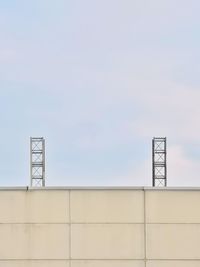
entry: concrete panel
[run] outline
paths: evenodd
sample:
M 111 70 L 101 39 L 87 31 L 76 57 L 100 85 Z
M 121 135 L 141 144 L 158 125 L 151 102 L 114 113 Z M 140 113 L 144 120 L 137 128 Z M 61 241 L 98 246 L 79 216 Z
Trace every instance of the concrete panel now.
M 151 224 L 147 226 L 147 258 L 150 259 L 200 259 L 200 224 Z
M 0 222 L 3 223 L 22 223 L 26 221 L 27 221 L 28 216 L 27 212 L 27 208 L 29 207 L 28 195 L 30 194 L 25 191 L 0 191 Z
M 72 261 L 71 263 L 71 267 L 145 267 L 145 266 L 143 261 L 138 261 L 124 260 L 108 260 L 110 261 L 102 260 L 84 260 L 80 261 Z
M 65 223 L 69 222 L 69 191 L 40 191 L 36 190 L 38 191 L 32 191 L 29 193 L 30 199 L 29 221 L 29 222 L 42 223 Z
M 62 223 L 69 222 L 69 191 L 42 191 L 36 190 L 38 191 L 0 191 L 0 222 L 3 223 Z
M 68 225 L 60 224 L 57 225 L 53 224 L 0 224 L 0 237 L 3 242 L 0 242 L 0 259 L 69 259 L 69 230 Z
M 52 260 L 46 261 L 48 260 L 38 260 L 34 261 L 30 260 L 13 260 L 11 261 L 0 261 L 0 267 L 69 267 L 69 261 L 60 260 L 56 261 Z
M 47 224 L 49 225 L 42 224 L 32 225 L 31 255 L 32 253 L 31 258 L 34 259 L 68 259 L 69 257 L 69 226 L 64 224 Z
M 157 260 L 159 261 L 147 261 L 147 266 L 145 267 L 199 267 L 200 265 L 200 261 L 194 261 L 196 260 L 190 261 L 179 261 L 181 260 L 175 261 L 161 261 Z
M 123 224 L 119 225 L 113 224 L 77 224 L 71 226 L 71 251 L 72 259 L 142 259 L 144 256 L 144 241 L 143 230 L 144 226 L 141 224 L 132 225 L 130 224 Z
M 200 201 L 200 191 L 146 191 L 146 221 L 150 223 L 200 223 L 200 211 L 199 207 Z
M 72 222 L 79 223 L 116 223 L 114 222 L 123 223 L 130 223 L 134 222 L 139 223 L 144 223 L 144 192 L 137 190 L 90 190 L 75 190 L 70 192 L 71 214 L 71 218 Z

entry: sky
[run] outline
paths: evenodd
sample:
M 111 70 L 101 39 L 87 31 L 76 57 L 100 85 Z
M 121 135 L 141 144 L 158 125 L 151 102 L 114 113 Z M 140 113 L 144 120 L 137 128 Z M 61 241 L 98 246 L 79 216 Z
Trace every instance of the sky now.
M 151 141 L 154 136 L 167 136 L 167 150 L 168 186 L 200 186 L 200 18 L 199 14 L 200 4 L 199 0 L 150 0 L 56 0 L 0 0 L 0 149 L 0 186 L 29 186 L 29 137 L 43 136 L 46 141 L 46 185 L 51 186 L 90 186 L 144 186 L 151 185 Z

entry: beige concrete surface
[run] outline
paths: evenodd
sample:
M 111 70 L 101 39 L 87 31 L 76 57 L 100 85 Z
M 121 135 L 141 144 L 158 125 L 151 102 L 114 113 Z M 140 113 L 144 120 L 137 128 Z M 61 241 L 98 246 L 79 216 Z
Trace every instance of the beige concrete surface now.
M 29 197 L 30 201 L 29 216 L 29 222 L 42 223 L 68 223 L 69 221 L 69 191 L 64 190 L 66 191 L 30 191 L 30 196 Z
M 25 191 L 0 191 L 0 223 L 12 223 L 10 222 L 17 223 L 22 223 L 26 221 L 27 221 L 28 213 L 27 214 L 28 209 L 27 208 L 29 205 L 28 200 L 28 196 L 29 194 Z
M 178 260 L 174 261 L 161 261 L 157 260 L 159 261 L 149 261 L 147 262 L 147 266 L 145 267 L 199 267 L 200 265 L 200 261 L 194 261 L 196 260 L 190 261 L 182 261 Z
M 37 261 L 29 260 L 21 260 L 5 261 L 1 261 L 0 259 L 0 267 L 70 267 L 69 262 L 70 261 L 56 260 L 57 261 L 51 260 L 35 260 Z
M 0 259 L 69 259 L 69 232 L 68 225 L 62 224 L 0 224 Z
M 142 224 L 118 224 L 120 225 L 112 224 L 77 224 L 71 226 L 71 253 L 72 259 L 142 259 L 144 256 L 144 235 L 143 231 L 144 227 Z
M 121 260 L 108 260 L 110 261 L 102 260 L 82 260 L 78 261 L 72 261 L 71 263 L 71 267 L 145 267 L 144 262 L 145 261 L 141 261 Z
M 70 192 L 71 214 L 71 222 L 82 223 L 129 223 L 133 222 L 138 223 L 144 223 L 144 193 L 142 190 L 138 191 L 128 190 L 73 190 Z
M 200 224 L 148 224 L 147 227 L 147 258 L 150 259 L 200 259 Z
M 34 259 L 69 259 L 69 226 L 66 224 L 47 224 L 49 225 L 42 224 L 38 224 L 36 225 L 32 225 L 32 230 L 31 228 L 32 233 L 31 248 L 31 258 Z
M 171 191 L 168 190 L 164 191 L 146 191 L 146 222 L 149 223 L 200 223 L 200 207 L 199 209 L 200 201 L 200 191 Z
M 46 189 L 39 190 L 13 189 L 0 190 L 0 267 L 100 267 L 200 267 L 200 190 L 188 189 L 159 190 L 137 189 L 64 189 L 60 190 L 57 188 L 52 190 Z M 145 253 L 147 258 L 146 266 L 144 261 Z
M 0 191 L 0 223 L 64 223 L 69 222 L 69 191 L 42 191 L 36 190 L 38 191 Z

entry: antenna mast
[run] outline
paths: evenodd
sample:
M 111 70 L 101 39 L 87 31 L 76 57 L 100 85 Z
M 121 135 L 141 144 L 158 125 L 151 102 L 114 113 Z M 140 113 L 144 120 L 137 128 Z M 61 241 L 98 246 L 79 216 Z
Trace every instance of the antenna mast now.
M 153 187 L 166 187 L 167 185 L 167 165 L 166 158 L 167 152 L 166 148 L 167 146 L 167 142 L 166 137 L 154 137 L 152 141 L 152 183 Z
M 30 183 L 31 187 L 44 187 L 45 185 L 45 139 L 42 137 L 31 137 L 30 140 Z

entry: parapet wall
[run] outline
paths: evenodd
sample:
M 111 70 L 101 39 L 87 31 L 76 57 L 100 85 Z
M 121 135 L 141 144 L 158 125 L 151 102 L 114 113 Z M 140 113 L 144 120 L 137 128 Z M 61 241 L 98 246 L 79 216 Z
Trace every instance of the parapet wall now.
M 200 267 L 200 189 L 172 189 L 128 188 L 60 188 L 30 189 L 22 188 L 1 188 L 0 193 L 0 267 L 111 267 Z

